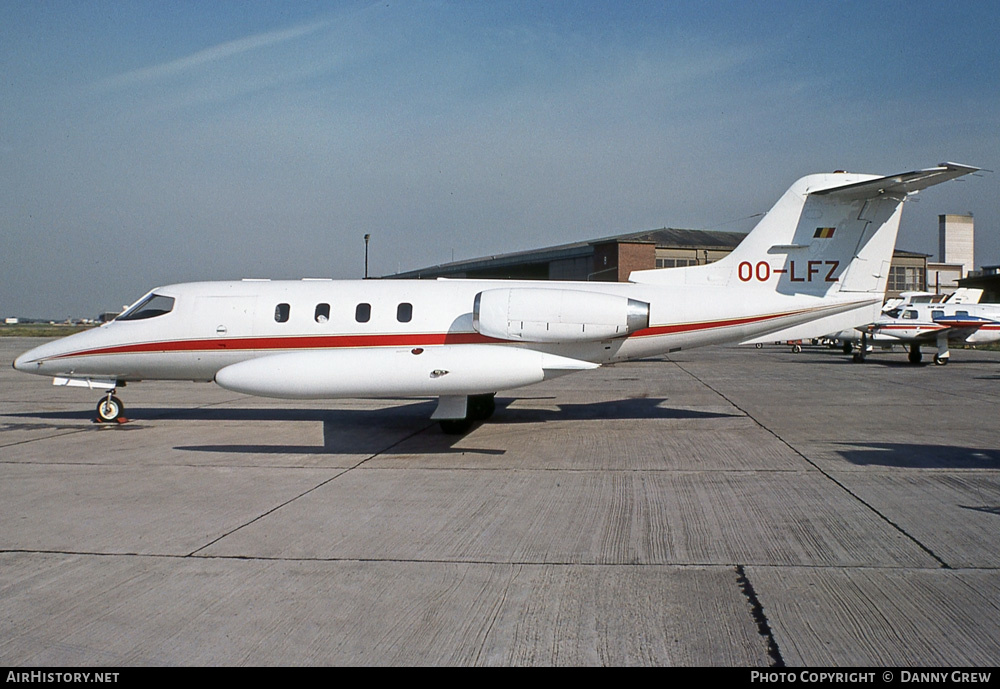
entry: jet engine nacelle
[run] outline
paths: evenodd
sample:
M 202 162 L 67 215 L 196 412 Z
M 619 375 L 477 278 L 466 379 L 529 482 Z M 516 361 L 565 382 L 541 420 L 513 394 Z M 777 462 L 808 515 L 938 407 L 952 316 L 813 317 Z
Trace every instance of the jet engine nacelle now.
M 476 296 L 473 311 L 473 326 L 479 333 L 496 339 L 543 343 L 558 343 L 596 341 L 626 336 L 649 325 L 649 304 L 622 296 L 593 292 L 559 289 L 526 288 L 487 289 Z
M 267 355 L 233 364 L 218 371 L 214 380 L 222 387 L 232 391 L 259 396 L 292 399 L 461 395 L 481 394 L 519 387 L 575 371 L 596 368 L 598 364 L 512 346 L 459 344 L 408 348 L 395 347 L 300 351 Z

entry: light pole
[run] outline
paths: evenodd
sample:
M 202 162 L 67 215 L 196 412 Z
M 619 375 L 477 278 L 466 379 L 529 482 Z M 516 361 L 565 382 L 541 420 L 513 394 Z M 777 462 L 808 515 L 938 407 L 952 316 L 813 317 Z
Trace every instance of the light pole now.
M 368 260 L 368 250 L 369 246 L 370 234 L 364 234 L 365 248 L 365 263 L 364 278 L 368 279 L 369 275 Z

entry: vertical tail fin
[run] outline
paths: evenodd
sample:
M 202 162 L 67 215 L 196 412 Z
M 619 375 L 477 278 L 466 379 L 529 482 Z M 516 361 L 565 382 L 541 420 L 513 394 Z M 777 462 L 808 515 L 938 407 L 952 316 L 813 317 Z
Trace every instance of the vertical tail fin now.
M 842 172 L 807 176 L 797 180 L 734 251 L 719 262 L 705 266 L 632 272 L 631 282 L 671 285 L 740 285 L 743 289 L 774 291 L 779 293 L 825 296 L 837 293 L 884 294 L 903 202 L 908 196 L 922 189 L 979 170 L 973 167 L 948 162 L 936 167 L 883 177 Z

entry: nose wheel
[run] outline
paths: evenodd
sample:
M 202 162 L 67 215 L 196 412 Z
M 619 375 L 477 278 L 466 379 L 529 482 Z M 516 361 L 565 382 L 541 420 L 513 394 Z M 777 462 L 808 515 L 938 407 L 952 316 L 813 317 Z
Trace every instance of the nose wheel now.
M 123 419 L 123 415 L 124 407 L 120 399 L 113 395 L 114 389 L 97 404 L 96 411 L 99 422 L 106 423 L 116 423 Z

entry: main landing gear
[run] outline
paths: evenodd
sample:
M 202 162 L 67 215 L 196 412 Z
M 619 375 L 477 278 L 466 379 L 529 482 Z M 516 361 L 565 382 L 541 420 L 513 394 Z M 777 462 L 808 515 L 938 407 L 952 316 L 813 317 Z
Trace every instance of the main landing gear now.
M 450 435 L 460 435 L 469 431 L 474 423 L 478 421 L 483 421 L 491 417 L 495 410 L 495 393 L 486 393 L 488 394 L 471 395 L 466 398 L 466 417 L 456 419 L 442 419 L 438 422 L 443 432 Z
M 865 363 L 866 354 L 869 350 L 869 347 L 867 333 L 862 333 L 859 345 L 857 349 L 853 354 L 852 359 L 853 363 Z M 848 354 L 849 350 L 845 347 L 844 351 Z
M 934 355 L 933 359 L 934 365 L 942 366 L 946 365 L 950 359 L 950 352 L 947 347 L 946 341 L 944 346 L 939 346 L 939 351 Z M 919 364 L 922 360 L 922 355 L 919 344 L 911 344 L 907 360 L 912 364 Z
M 96 407 L 97 417 L 97 421 L 103 423 L 123 423 L 125 420 L 123 414 L 124 410 L 124 406 L 120 399 L 114 396 L 116 389 L 111 389 L 104 398 L 100 400 Z
M 936 365 L 943 366 L 947 364 L 950 358 L 950 354 L 947 333 L 945 330 L 938 333 L 936 340 L 937 351 L 934 357 L 934 362 Z

